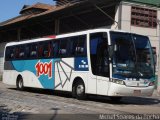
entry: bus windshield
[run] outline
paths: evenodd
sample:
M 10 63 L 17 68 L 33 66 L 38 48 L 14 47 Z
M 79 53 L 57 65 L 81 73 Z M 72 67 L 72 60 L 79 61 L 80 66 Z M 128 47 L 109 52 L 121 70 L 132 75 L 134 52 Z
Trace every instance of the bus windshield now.
M 117 77 L 116 76 L 126 79 L 127 78 L 144 78 L 149 79 L 153 77 L 154 75 L 154 63 L 152 51 L 149 39 L 148 37 L 135 34 L 125 33 L 115 32 L 111 32 L 111 37 L 112 45 L 114 46 L 113 65 L 113 77 Z

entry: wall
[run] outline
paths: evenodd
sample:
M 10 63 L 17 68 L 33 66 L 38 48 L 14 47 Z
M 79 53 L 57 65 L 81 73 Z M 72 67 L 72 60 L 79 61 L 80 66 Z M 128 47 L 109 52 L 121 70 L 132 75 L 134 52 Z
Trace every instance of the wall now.
M 3 71 L 3 67 L 4 61 L 3 63 L 4 56 L 3 58 L 4 54 L 4 50 L 6 43 L 0 43 L 0 77 L 2 75 Z

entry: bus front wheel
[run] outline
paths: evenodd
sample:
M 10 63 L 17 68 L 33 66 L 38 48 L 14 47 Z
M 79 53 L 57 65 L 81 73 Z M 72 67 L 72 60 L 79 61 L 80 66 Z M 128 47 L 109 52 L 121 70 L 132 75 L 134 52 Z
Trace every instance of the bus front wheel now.
M 85 99 L 86 98 L 85 91 L 85 86 L 83 82 L 82 81 L 78 81 L 73 87 L 72 91 L 72 95 L 75 95 L 72 97 L 75 97 L 80 100 Z
M 18 90 L 22 90 L 20 91 L 24 90 L 23 79 L 21 76 L 18 76 L 16 85 Z

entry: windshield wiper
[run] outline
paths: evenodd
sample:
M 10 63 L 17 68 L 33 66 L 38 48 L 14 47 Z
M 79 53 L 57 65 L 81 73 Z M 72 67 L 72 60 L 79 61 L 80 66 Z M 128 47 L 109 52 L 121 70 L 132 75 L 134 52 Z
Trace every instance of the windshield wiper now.
M 142 78 L 143 76 L 143 74 L 142 73 L 138 71 L 139 74 Z

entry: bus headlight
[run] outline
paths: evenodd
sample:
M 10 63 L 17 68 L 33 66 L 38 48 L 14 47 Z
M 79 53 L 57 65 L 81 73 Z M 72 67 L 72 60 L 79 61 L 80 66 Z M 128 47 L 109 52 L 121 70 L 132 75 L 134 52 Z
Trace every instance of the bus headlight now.
M 113 79 L 112 78 L 112 82 L 118 84 L 124 85 L 125 84 L 123 80 Z

